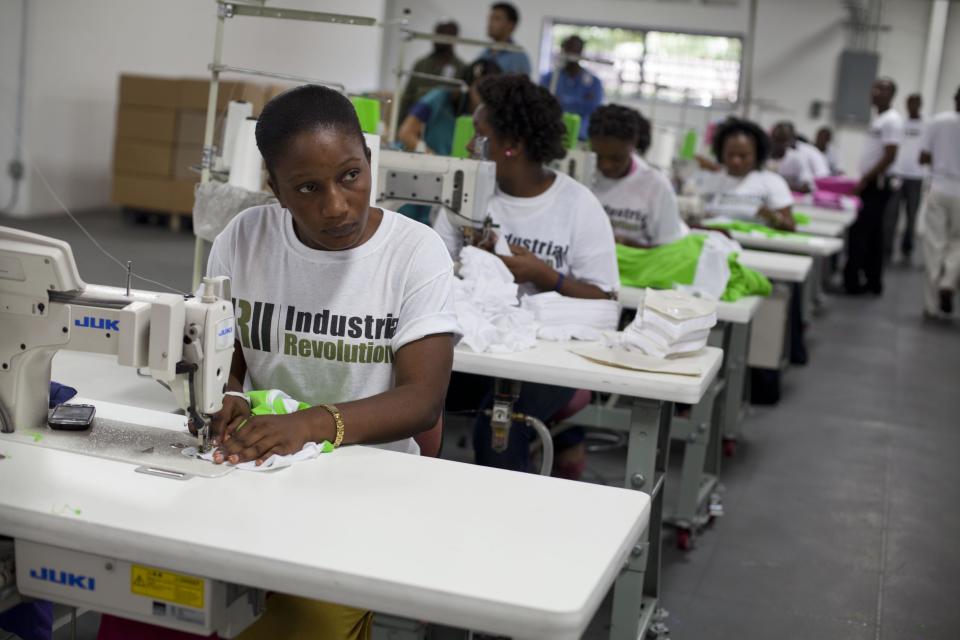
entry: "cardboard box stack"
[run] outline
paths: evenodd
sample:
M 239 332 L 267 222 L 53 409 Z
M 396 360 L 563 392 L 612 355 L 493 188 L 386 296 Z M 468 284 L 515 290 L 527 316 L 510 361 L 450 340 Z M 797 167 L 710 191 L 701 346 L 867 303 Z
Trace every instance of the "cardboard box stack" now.
M 195 185 L 200 175 L 189 167 L 200 164 L 208 98 L 209 82 L 205 79 L 170 78 L 124 74 L 120 78 L 114 153 L 112 201 L 126 207 L 178 214 L 189 214 L 193 207 Z M 219 144 L 220 134 L 227 105 L 232 99 L 252 102 L 254 115 L 258 115 L 264 103 L 275 91 L 271 86 L 247 82 L 220 82 L 218 97 L 218 129 L 215 133 L 215 144 Z

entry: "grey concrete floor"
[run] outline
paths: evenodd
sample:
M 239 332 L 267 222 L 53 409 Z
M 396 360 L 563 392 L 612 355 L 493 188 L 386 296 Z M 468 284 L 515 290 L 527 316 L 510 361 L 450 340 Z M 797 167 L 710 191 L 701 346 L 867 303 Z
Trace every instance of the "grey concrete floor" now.
M 828 298 L 826 312 L 809 328 L 810 365 L 790 369 L 784 377 L 783 398 L 777 407 L 754 408 L 735 458 L 725 460 L 723 475 L 725 515 L 700 537 L 692 552 L 678 551 L 668 533 L 665 543 L 663 589 L 673 640 L 829 639 L 956 640 L 960 632 L 960 326 L 932 324 L 921 319 L 922 276 L 918 269 L 890 268 L 884 298 Z M 125 223 L 115 211 L 82 215 L 90 231 L 121 260 L 132 259 L 140 273 L 182 289 L 189 287 L 193 250 L 192 235 Z M 108 261 L 64 217 L 28 221 L 0 219 L 4 223 L 71 241 L 85 281 L 103 284 L 123 284 L 123 271 Z M 591 457 L 590 478 L 621 483 L 623 453 L 614 452 Z M 443 455 L 467 460 L 471 453 L 456 446 L 465 422 L 451 422 Z M 603 639 L 608 611 L 605 604 L 585 637 Z M 87 626 L 80 637 L 92 637 Z

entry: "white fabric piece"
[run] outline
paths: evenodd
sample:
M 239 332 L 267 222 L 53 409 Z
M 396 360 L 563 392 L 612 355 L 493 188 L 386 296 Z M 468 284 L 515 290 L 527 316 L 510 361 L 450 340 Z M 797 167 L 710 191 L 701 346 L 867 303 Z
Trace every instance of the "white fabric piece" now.
M 696 340 L 685 340 L 666 347 L 657 342 L 655 332 L 642 331 L 623 332 L 623 345 L 629 349 L 637 348 L 649 355 L 660 358 L 666 358 L 673 355 L 693 353 L 700 350 L 706 346 L 707 338 Z
M 252 471 L 273 471 L 288 467 L 296 463 L 315 458 L 323 453 L 320 445 L 313 442 L 307 442 L 300 451 L 293 454 L 285 455 L 274 454 L 260 465 L 256 465 L 256 461 L 249 461 L 235 465 L 225 462 L 223 464 L 234 467 L 239 470 Z M 211 449 L 205 453 L 198 455 L 196 447 L 187 447 L 181 451 L 186 457 L 198 457 L 204 460 L 212 462 L 216 449 Z
M 395 385 L 395 353 L 406 345 L 432 334 L 459 334 L 454 306 L 452 261 L 441 241 L 429 227 L 386 209 L 374 235 L 360 246 L 339 252 L 310 249 L 297 238 L 290 213 L 275 204 L 248 209 L 233 220 L 214 242 L 208 265 L 208 276 L 229 276 L 236 310 L 237 331 L 253 389 L 280 389 L 310 405 L 347 402 L 383 393 Z M 419 450 L 412 437 L 376 447 L 414 453 Z
M 600 203 L 590 190 L 565 174 L 554 172 L 554 182 L 543 194 L 530 198 L 519 198 L 507 195 L 498 188 L 489 202 L 487 212 L 498 227 L 498 254 L 506 255 L 499 240 L 526 248 L 558 272 L 596 286 L 607 292 L 619 290 L 619 278 L 613 233 L 609 219 Z M 464 241 L 459 226 L 450 220 L 450 214 L 437 216 L 433 226 L 444 241 L 451 256 L 458 256 Z M 536 287 L 529 282 L 520 286 L 521 295 L 537 293 Z
M 729 256 L 734 253 L 740 253 L 743 249 L 737 242 L 720 233 L 714 232 L 708 232 L 699 257 L 693 282 L 688 285 L 676 284 L 674 289 L 699 297 L 703 297 L 712 300 L 719 300 L 725 291 L 730 278 Z
M 787 182 L 778 174 L 768 170 L 753 171 L 741 178 L 733 177 L 722 170 L 718 172 L 700 171 L 695 176 L 694 187 L 699 195 L 704 199 L 704 211 L 709 216 L 724 216 L 753 221 L 761 207 L 776 211 L 793 205 L 793 197 Z
M 602 329 L 608 329 L 615 328 L 619 317 L 619 305 L 617 301 L 608 299 L 582 299 L 563 296 L 557 292 L 552 291 L 524 297 L 521 302 L 522 307 L 533 312 L 539 322 L 554 325 L 581 324 Z
M 650 166 L 639 156 L 633 155 L 631 168 L 627 175 L 619 179 L 611 179 L 598 175 L 593 189 L 609 217 L 617 241 L 640 246 L 657 246 L 673 242 L 685 236 L 688 230 L 680 218 L 676 196 L 669 180 L 664 174 Z
M 902 144 L 904 123 L 900 113 L 891 108 L 874 117 L 870 124 L 868 134 L 863 146 L 859 169 L 861 176 L 872 170 L 881 161 L 886 146 L 898 146 Z M 896 161 L 887 169 L 886 174 L 891 174 Z
M 617 338 L 622 348 L 641 350 L 649 355 L 660 358 L 695 352 L 706 346 L 711 327 L 716 323 L 715 304 L 682 292 L 646 289 L 644 297 L 643 306 L 632 323 Z
M 578 340 L 585 341 L 597 341 L 602 339 L 604 332 L 596 328 L 584 325 L 572 324 L 567 325 L 540 325 L 537 331 L 537 337 L 544 340 L 561 342 L 562 341 Z
M 937 114 L 927 126 L 921 144 L 921 150 L 931 154 L 932 158 L 931 177 L 931 190 L 941 193 L 949 197 L 960 197 L 960 112 L 952 111 Z
M 537 327 L 533 314 L 518 307 L 518 286 L 509 270 L 497 256 L 477 248 L 467 246 L 460 251 L 460 277 L 454 284 L 455 311 L 460 330 L 463 334 L 462 343 L 477 352 L 508 353 L 532 348 L 536 342 Z

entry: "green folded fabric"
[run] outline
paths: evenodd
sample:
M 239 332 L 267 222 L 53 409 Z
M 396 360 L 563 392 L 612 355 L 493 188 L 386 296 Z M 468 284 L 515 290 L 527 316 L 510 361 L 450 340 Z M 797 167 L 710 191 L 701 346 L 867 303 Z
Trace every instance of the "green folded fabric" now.
M 690 234 L 675 242 L 650 249 L 639 249 L 618 244 L 616 247 L 621 285 L 639 288 L 672 289 L 676 284 L 689 285 L 693 283 L 696 275 L 697 267 L 706 237 L 702 234 Z M 739 263 L 735 253 L 727 257 L 731 275 L 721 299 L 731 303 L 748 295 L 769 296 L 772 290 L 771 282 L 763 275 Z
M 377 134 L 378 124 L 380 120 L 380 102 L 375 99 L 359 96 L 354 96 L 350 98 L 356 110 L 361 126 L 362 132 L 370 134 Z
M 811 217 L 807 214 L 796 212 L 792 213 L 793 218 L 797 225 L 808 225 L 811 221 Z

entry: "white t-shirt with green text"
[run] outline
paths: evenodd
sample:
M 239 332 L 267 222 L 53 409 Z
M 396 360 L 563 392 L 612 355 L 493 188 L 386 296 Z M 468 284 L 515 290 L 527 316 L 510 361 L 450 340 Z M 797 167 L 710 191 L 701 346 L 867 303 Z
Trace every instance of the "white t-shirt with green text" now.
M 383 219 L 373 236 L 361 246 L 343 251 L 321 251 L 308 248 L 296 237 L 290 213 L 275 204 L 246 209 L 232 221 L 214 241 L 208 264 L 208 276 L 230 276 L 238 339 L 242 344 L 250 383 L 254 389 L 279 389 L 308 404 L 341 403 L 374 396 L 395 386 L 395 355 L 404 345 L 433 334 L 460 334 L 453 306 L 453 264 L 440 238 L 428 227 L 389 210 L 383 210 Z M 412 438 L 376 446 L 411 453 L 420 451 Z

